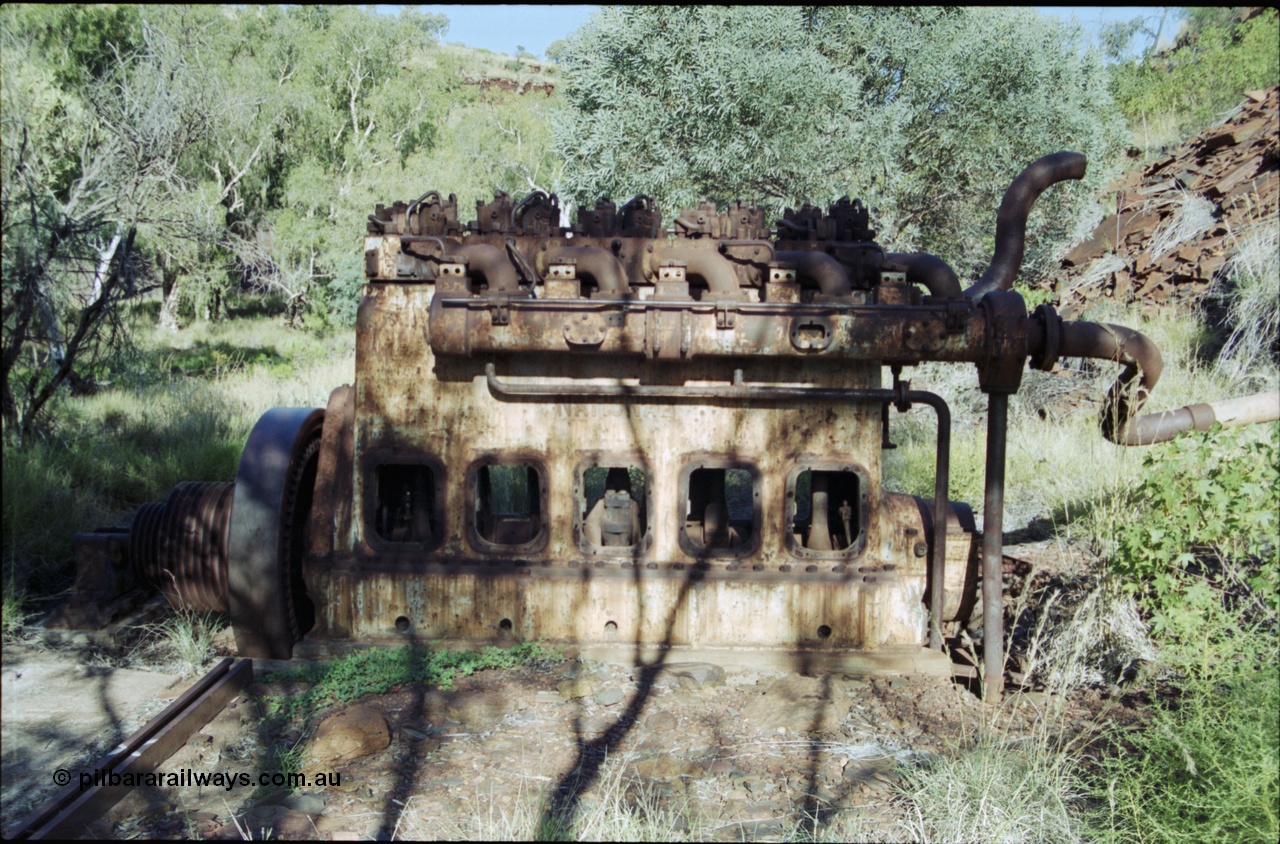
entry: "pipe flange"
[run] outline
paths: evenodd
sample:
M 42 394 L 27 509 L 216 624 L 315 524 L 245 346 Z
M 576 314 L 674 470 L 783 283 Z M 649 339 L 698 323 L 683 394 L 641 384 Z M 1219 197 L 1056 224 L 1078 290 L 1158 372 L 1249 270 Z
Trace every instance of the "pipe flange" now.
M 1031 366 L 1036 369 L 1047 372 L 1052 371 L 1060 357 L 1061 341 L 1061 327 L 1062 321 L 1052 306 L 1046 303 L 1038 306 L 1033 313 L 1033 317 L 1039 320 L 1044 328 L 1044 345 L 1041 354 L 1030 361 Z

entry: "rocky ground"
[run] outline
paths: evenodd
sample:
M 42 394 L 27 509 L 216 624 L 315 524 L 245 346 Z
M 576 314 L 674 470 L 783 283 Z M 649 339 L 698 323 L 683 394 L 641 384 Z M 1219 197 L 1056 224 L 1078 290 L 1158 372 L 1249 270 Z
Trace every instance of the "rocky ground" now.
M 648 685 L 634 669 L 567 660 L 551 668 L 485 672 L 459 680 L 455 689 L 404 688 L 264 731 L 262 697 L 291 691 L 268 683 L 256 683 L 165 764 L 166 770 L 257 772 L 272 769 L 271 748 L 303 746 L 304 771 L 340 773 L 340 785 L 264 795 L 247 788 L 176 788 L 134 792 L 91 830 L 99 837 L 242 839 L 266 837 L 333 840 L 534 837 L 546 817 L 588 825 L 605 834 L 617 821 L 606 816 L 638 806 L 671 819 L 673 837 L 707 840 L 775 840 L 836 823 L 876 840 L 902 839 L 902 798 L 894 791 L 903 771 L 972 740 L 993 716 L 962 684 L 933 679 L 817 677 L 747 673 L 727 676 L 716 665 L 671 665 Z M 1048 722 L 1068 738 L 1095 734 L 1107 700 L 1096 692 L 1080 692 L 1065 701 L 1034 692 L 1015 695 L 995 716 L 1009 741 L 1044 730 L 1047 709 L 1062 709 Z
M 580 838 L 658 837 L 697 840 L 859 839 L 909 840 L 903 777 L 938 754 L 953 753 L 992 729 L 1009 743 L 1049 733 L 1079 749 L 1093 740 L 1105 724 L 1141 717 L 1117 689 L 1049 696 L 1018 673 L 1020 644 L 1047 589 L 1089 567 L 1080 549 L 1065 549 L 1050 540 L 1007 547 L 1005 620 L 1016 637 L 1010 679 L 1029 684 L 997 708 L 983 706 L 964 679 L 815 676 L 749 671 L 728 672 L 710 663 L 667 664 L 657 671 L 574 660 L 458 678 L 455 688 L 405 687 L 288 719 L 273 716 L 272 699 L 289 699 L 307 687 L 276 682 L 267 671 L 161 767 L 166 772 L 257 774 L 288 768 L 340 776 L 340 783 L 295 790 L 217 785 L 136 789 L 88 831 L 92 837 L 183 839 L 302 838 L 326 840 L 554 837 L 570 826 Z M 17 666 L 76 666 L 87 654 L 70 644 L 57 650 L 33 642 L 6 645 L 5 726 L 36 736 L 9 711 Z M 155 674 L 164 691 L 144 684 L 112 705 L 120 724 L 134 715 L 149 717 L 191 682 Z M 40 777 L 25 779 L 5 735 L 6 829 L 13 829 L 12 796 L 40 785 Z M 98 669 L 63 670 L 65 689 L 42 689 L 57 700 L 75 698 L 74 680 L 102 684 L 108 656 L 97 652 Z
M 1148 309 L 1199 303 L 1219 282 L 1230 255 L 1262 227 L 1274 225 L 1280 196 L 1280 86 L 1249 92 L 1241 105 L 1222 121 L 1168 151 L 1146 166 L 1130 170 L 1103 191 L 1108 207 L 1114 201 L 1114 211 L 1064 257 L 1058 270 L 1043 282 L 1065 315 L 1074 318 L 1102 300 Z

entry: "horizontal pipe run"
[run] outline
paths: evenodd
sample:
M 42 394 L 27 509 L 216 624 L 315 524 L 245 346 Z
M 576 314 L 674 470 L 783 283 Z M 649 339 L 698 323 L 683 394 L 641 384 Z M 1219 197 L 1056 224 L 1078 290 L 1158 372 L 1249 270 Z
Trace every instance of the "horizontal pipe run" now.
M 760 355 L 802 358 L 827 358 L 913 364 L 923 360 L 977 363 L 986 359 L 992 328 L 991 315 L 967 302 L 911 306 L 831 303 L 826 305 L 767 302 L 696 302 L 652 299 L 608 300 L 513 299 L 504 305 L 503 322 L 494 324 L 492 302 L 484 298 L 434 296 L 430 303 L 430 346 L 436 355 L 524 354 L 547 353 L 655 356 L 655 336 L 669 348 L 683 344 L 679 359 L 750 357 Z M 564 333 L 567 322 L 598 325 L 597 342 L 589 347 L 571 344 Z
M 562 383 L 556 384 L 511 382 L 496 375 L 496 365 L 491 362 L 484 365 L 487 383 L 493 393 L 500 397 L 525 398 L 614 398 L 667 399 L 731 399 L 765 401 L 790 400 L 863 401 L 883 402 L 901 400 L 900 392 L 892 389 L 844 389 L 809 387 L 784 387 L 747 384 L 741 381 L 741 370 L 736 370 L 733 385 L 706 385 L 675 387 L 647 385 Z M 907 391 L 906 398 L 907 403 L 927 403 L 933 406 L 934 399 L 941 401 L 935 394 L 923 391 Z

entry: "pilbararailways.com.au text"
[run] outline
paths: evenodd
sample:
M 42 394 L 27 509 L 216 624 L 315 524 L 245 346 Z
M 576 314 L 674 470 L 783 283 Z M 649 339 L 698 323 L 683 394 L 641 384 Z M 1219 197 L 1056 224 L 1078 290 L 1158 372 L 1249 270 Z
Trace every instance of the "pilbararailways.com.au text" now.
M 187 768 L 172 772 L 130 772 L 122 773 L 101 769 L 78 773 L 79 791 L 97 787 L 183 787 L 222 788 L 229 792 L 236 787 L 269 786 L 296 788 L 320 788 L 341 786 L 341 774 L 337 772 L 317 773 L 313 776 L 294 772 L 264 772 L 256 775 L 245 772 L 235 773 L 228 771 L 204 772 Z M 54 771 L 53 780 L 56 785 L 65 786 L 71 781 L 71 773 L 64 768 Z

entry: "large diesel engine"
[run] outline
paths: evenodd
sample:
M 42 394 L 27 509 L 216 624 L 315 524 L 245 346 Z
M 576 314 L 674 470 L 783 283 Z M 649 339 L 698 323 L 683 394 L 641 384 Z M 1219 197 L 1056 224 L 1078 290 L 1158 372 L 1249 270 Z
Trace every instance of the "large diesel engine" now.
M 1014 180 L 1000 208 L 993 263 L 967 290 L 947 264 L 930 254 L 884 252 L 860 201 L 789 210 L 771 226 L 755 205 L 701 203 L 666 222 L 644 195 L 618 206 L 603 199 L 565 225 L 557 198 L 538 191 L 518 201 L 500 193 L 464 225 L 455 198 L 432 191 L 371 213 L 364 242 L 366 284 L 358 313 L 355 384 L 335 389 L 325 409 L 275 409 L 250 434 L 235 484 L 180 484 L 164 503 L 143 505 L 128 526 L 77 536 L 80 581 L 70 617 L 79 624 L 102 623 L 137 585 L 163 590 L 178 606 L 229 612 L 241 655 L 284 659 L 349 644 L 442 641 L 467 646 L 532 639 L 571 644 L 597 659 L 695 659 L 854 673 L 948 673 L 942 645 L 983 606 L 988 679 L 1000 673 L 1000 555 L 1006 408 L 1027 364 L 1050 370 L 1061 356 L 1094 356 L 1126 365 L 1103 408 L 1102 433 L 1119 444 L 1150 443 L 1214 421 L 1202 406 L 1135 418 L 1160 372 L 1159 352 L 1140 334 L 1121 327 L 1062 321 L 1046 304 L 1031 313 L 1010 288 L 1022 258 L 1026 217 L 1034 198 L 1055 182 L 1084 175 L 1084 156 L 1060 152 L 1037 161 Z M 901 380 L 900 371 L 925 360 L 975 365 L 989 401 L 985 535 L 979 539 L 969 507 L 947 500 L 950 416 L 944 401 Z M 927 404 L 938 416 L 937 483 L 929 499 L 887 492 L 880 474 L 892 414 Z

